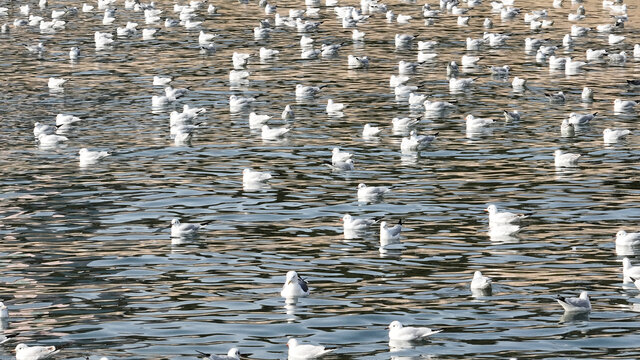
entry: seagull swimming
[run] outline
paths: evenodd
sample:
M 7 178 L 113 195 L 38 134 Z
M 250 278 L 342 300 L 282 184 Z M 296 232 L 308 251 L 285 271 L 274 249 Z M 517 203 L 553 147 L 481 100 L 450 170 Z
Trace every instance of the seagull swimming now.
M 615 143 L 624 138 L 631 133 L 631 131 L 627 129 L 617 129 L 607 128 L 603 130 L 603 140 L 605 144 Z
M 357 196 L 359 201 L 368 201 L 369 199 L 373 199 L 381 197 L 386 193 L 390 191 L 390 188 L 382 186 L 368 186 L 362 183 L 357 186 Z
M 399 239 L 401 234 L 402 228 L 402 220 L 399 220 L 397 224 L 389 228 L 386 221 L 382 221 L 380 224 L 380 236 L 379 234 L 380 239 L 381 247 L 391 242 Z
M 309 295 L 309 290 L 307 282 L 298 275 L 296 271 L 291 270 L 287 272 L 285 282 L 281 291 L 281 296 L 285 298 L 290 298 L 305 297 Z
M 382 130 L 378 127 L 376 126 L 372 126 L 372 125 L 368 123 L 364 125 L 362 133 L 362 137 L 365 138 L 371 138 L 376 137 L 380 134 Z
M 288 348 L 288 359 L 293 360 L 301 360 L 312 359 L 320 357 L 328 353 L 333 351 L 333 349 L 327 349 L 323 346 L 314 345 L 306 344 L 298 344 L 297 340 L 293 338 L 290 338 L 287 343 Z
M 471 282 L 470 287 L 472 290 L 487 290 L 491 288 L 492 280 L 491 278 L 482 275 L 481 271 L 475 271 L 474 274 L 473 278 Z
M 271 174 L 268 172 L 262 172 L 253 170 L 249 168 L 245 168 L 244 170 L 243 168 L 243 183 L 246 184 L 252 184 L 264 182 L 272 178 Z
M 388 327 L 389 331 L 389 339 L 399 341 L 413 341 L 423 339 L 431 335 L 436 334 L 443 330 L 433 330 L 429 328 L 425 327 L 415 327 L 403 326 L 399 321 L 395 320 L 390 323 Z
M 86 148 L 81 148 L 79 151 L 79 160 L 80 166 L 85 166 L 89 165 L 94 164 L 103 158 L 111 155 L 111 153 L 104 151 L 91 151 Z
M 630 233 L 628 233 L 624 230 L 619 230 L 616 234 L 615 241 L 616 245 L 633 246 L 635 246 L 640 245 L 640 232 Z
M 568 298 L 558 295 L 556 300 L 563 308 L 566 311 L 564 312 L 577 313 L 591 312 L 591 304 L 588 295 L 587 291 L 582 291 L 579 297 Z
M 349 214 L 345 214 L 341 219 L 343 222 L 343 231 L 363 231 L 369 229 L 371 225 L 377 223 L 381 218 L 354 218 Z
M 194 236 L 198 233 L 199 229 L 208 223 L 208 222 L 200 224 L 190 223 L 181 223 L 178 218 L 173 218 L 171 221 L 171 237 L 187 237 Z
M 491 203 L 485 210 L 489 216 L 489 222 L 490 226 L 497 226 L 509 224 L 518 224 L 524 219 L 530 216 L 523 214 L 519 214 L 508 212 L 499 212 L 496 206 Z
M 16 360 L 38 360 L 47 359 L 51 357 L 60 351 L 54 346 L 29 346 L 23 343 L 16 345 L 15 352 Z
M 234 347 L 230 349 L 226 355 L 207 354 L 196 350 L 199 354 L 204 356 L 206 357 L 201 360 L 240 360 L 241 355 L 238 349 Z
M 559 149 L 554 151 L 554 161 L 555 167 L 573 167 L 577 166 L 578 161 L 581 156 L 580 154 L 572 153 L 566 153 Z
M 266 124 L 261 127 L 261 136 L 263 140 L 276 140 L 281 138 L 292 129 L 285 127 L 281 127 L 271 128 L 267 125 Z

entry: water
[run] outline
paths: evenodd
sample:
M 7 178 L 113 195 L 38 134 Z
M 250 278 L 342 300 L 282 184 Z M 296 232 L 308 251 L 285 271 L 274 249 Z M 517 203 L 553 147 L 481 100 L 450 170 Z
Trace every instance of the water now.
M 204 29 L 220 33 L 217 52 L 201 55 L 197 43 L 198 30 L 162 29 L 156 40 L 142 41 L 139 35 L 118 41 L 112 49 L 94 50 L 93 31 L 113 31 L 97 12 L 69 18 L 67 30 L 45 35 L 26 27 L 0 36 L 2 92 L 1 176 L 2 299 L 10 308 L 11 320 L 4 334 L 18 334 L 0 351 L 0 358 L 9 358 L 16 343 L 67 345 L 59 358 L 176 359 L 194 359 L 197 350 L 222 354 L 234 345 L 258 359 L 283 359 L 288 337 L 339 348 L 329 358 L 593 358 L 638 358 L 638 290 L 621 281 L 621 263 L 612 239 L 617 230 L 639 231 L 638 136 L 608 147 L 601 142 L 604 127 L 637 128 L 637 114 L 617 115 L 612 112 L 613 98 L 638 99 L 638 92 L 624 84 L 640 70 L 632 58 L 622 67 L 597 62 L 575 77 L 551 71 L 523 51 L 524 36 L 550 38 L 557 45 L 568 30 L 567 14 L 578 6 L 567 1 L 563 9 L 549 9 L 556 26 L 534 35 L 522 21 L 502 22 L 486 2 L 475 9 L 470 27 L 457 27 L 455 16 L 445 15 L 426 28 L 420 15 L 421 5 L 389 2 L 394 12 L 415 16 L 409 25 L 386 24 L 383 14 L 376 14 L 359 28 L 367 33 L 366 42 L 354 45 L 329 8 L 321 8 L 316 44 L 347 42 L 336 58 L 300 61 L 296 31 L 279 29 L 266 41 L 254 41 L 251 29 L 264 14 L 257 4 L 219 3 L 221 16 L 205 16 Z M 421 65 L 409 84 L 422 84 L 421 92 L 457 104 L 456 110 L 443 118 L 424 118 L 418 127 L 421 133 L 439 131 L 441 137 L 419 156 L 400 156 L 401 135 L 391 134 L 392 117 L 421 115 L 394 97 L 387 83 L 399 60 L 416 60 L 416 49 L 394 50 L 392 35 L 401 32 L 439 41 L 437 60 Z M 174 106 L 152 111 L 149 98 L 162 90 L 151 85 L 153 74 L 174 75 L 176 87 L 191 86 L 192 91 L 178 105 L 205 106 L 204 125 L 189 146 L 174 146 L 168 131 L 168 114 Z M 483 17 L 493 17 L 496 31 L 512 34 L 506 45 L 485 51 L 479 67 L 467 74 L 478 79 L 469 91 L 451 95 L 444 74 L 445 63 L 461 58 L 466 36 L 481 37 Z M 275 116 L 272 124 L 283 125 L 278 116 L 286 104 L 293 104 L 297 116 L 290 136 L 283 142 L 263 142 L 247 125 L 247 113 L 229 114 L 229 94 L 259 96 L 253 110 Z M 377 231 L 356 239 L 344 239 L 340 219 L 347 212 L 355 216 L 384 216 L 390 223 L 404 217 L 403 249 L 379 253 Z M 85 120 L 67 132 L 68 145 L 54 150 L 38 149 L 32 135 L 33 122 L 51 123 L 58 112 L 75 114 Z M 262 63 L 253 57 L 249 85 L 229 87 L 227 75 L 233 51 L 256 52 L 261 45 L 281 50 L 280 58 Z M 484 209 L 491 202 L 503 209 L 533 213 L 518 236 L 490 237 Z M 445 330 L 427 341 L 390 353 L 386 327 L 393 320 Z M 622 45 L 609 46 L 601 33 L 578 39 L 568 55 L 583 61 L 586 48 L 631 49 L 637 27 L 630 20 L 622 33 L 629 37 Z M 294 269 L 309 281 L 312 294 L 291 307 L 279 295 L 286 271 Z M 589 289 L 594 309 L 588 318 L 566 319 L 554 295 L 574 296 Z M 571 138 L 560 137 L 560 121 L 571 111 L 600 113 L 592 125 Z M 174 216 L 185 222 L 213 221 L 196 240 L 171 241 L 168 226 Z M 248 166 L 273 173 L 270 187 L 257 191 L 243 191 L 240 171 Z M 356 187 L 359 182 L 395 187 L 382 203 L 357 203 Z M 356 171 L 334 173 L 325 165 L 334 146 L 355 153 Z M 77 152 L 80 147 L 116 150 L 115 155 L 90 168 L 78 168 Z M 494 278 L 493 295 L 474 298 L 467 287 L 475 269 Z M 463 117 L 469 113 L 498 120 L 486 133 L 466 136 Z M 558 170 L 553 167 L 554 149 L 583 153 L 579 168 Z M 585 3 L 588 17 L 580 25 L 593 26 L 611 21 L 596 1 Z M 295 102 L 294 88 L 296 84 L 327 85 L 316 99 Z M 327 97 L 348 104 L 344 118 L 328 117 L 323 110 Z M 367 121 L 386 128 L 379 141 L 364 141 L 359 134 Z M 370 70 L 347 70 L 347 54 L 370 56 Z M 124 10 L 118 3 L 117 27 L 133 20 L 145 27 L 142 14 Z M 485 65 L 512 65 L 508 82 L 489 76 Z M 50 93 L 45 84 L 50 76 L 71 78 L 63 93 Z M 48 50 L 41 59 L 27 53 L 21 45 L 44 41 Z M 562 90 L 569 96 L 566 104 L 549 104 L 543 93 Z M 520 94 L 509 87 L 512 76 L 526 77 L 530 89 Z M 504 123 L 502 109 L 519 109 L 522 121 Z M 593 104 L 579 102 L 583 85 L 596 90 Z M 68 62 L 68 48 L 79 45 L 83 55 L 77 63 Z M 277 2 L 280 14 L 304 5 L 291 1 Z M 540 8 L 535 1 L 518 1 L 524 12 Z M 173 18 L 172 2 L 160 1 L 157 5 Z M 2 3 L 10 8 L 11 22 L 19 4 Z M 61 8 L 66 2 L 52 2 L 50 8 Z M 630 3 L 632 20 L 638 10 Z

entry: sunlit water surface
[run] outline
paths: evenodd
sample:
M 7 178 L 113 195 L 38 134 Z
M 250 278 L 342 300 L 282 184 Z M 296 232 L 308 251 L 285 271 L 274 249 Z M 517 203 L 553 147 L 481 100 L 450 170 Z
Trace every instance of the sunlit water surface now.
M 601 131 L 608 126 L 638 130 L 637 113 L 613 114 L 613 98 L 639 99 L 639 92 L 625 85 L 640 69 L 631 56 L 623 67 L 594 62 L 576 76 L 551 71 L 524 50 L 524 37 L 548 38 L 559 47 L 556 54 L 583 60 L 587 48 L 631 51 L 638 34 L 636 5 L 629 2 L 631 19 L 621 33 L 628 37 L 622 45 L 608 46 L 606 35 L 596 33 L 576 39 L 573 49 L 562 49 L 561 38 L 570 31 L 566 16 L 578 7 L 567 0 L 561 9 L 548 8 L 555 27 L 535 34 L 522 20 L 522 13 L 544 8 L 534 0 L 516 2 L 523 10 L 517 20 L 502 22 L 486 0 L 472 11 L 470 27 L 457 26 L 454 15 L 444 15 L 425 27 L 420 4 L 389 2 L 390 10 L 415 17 L 408 25 L 388 24 L 383 14 L 375 14 L 358 28 L 367 33 L 364 43 L 352 43 L 350 29 L 343 29 L 332 8 L 322 7 L 317 21 L 325 21 L 313 36 L 317 44 L 346 42 L 337 57 L 301 61 L 297 31 L 277 28 L 268 40 L 254 41 L 252 29 L 265 15 L 258 3 L 219 2 L 219 16 L 198 12 L 204 30 L 220 33 L 215 53 L 199 53 L 198 31 L 144 24 L 143 14 L 118 8 L 115 25 L 102 26 L 100 11 L 68 17 L 67 30 L 44 34 L 29 26 L 0 35 L 2 99 L 0 144 L 2 297 L 12 316 L 4 334 L 18 334 L 0 352 L 8 360 L 16 343 L 66 345 L 59 358 L 194 359 L 197 350 L 222 354 L 235 345 L 255 359 L 284 359 L 288 337 L 337 348 L 328 358 L 402 359 L 417 358 L 638 358 L 640 300 L 635 286 L 622 284 L 620 254 L 634 255 L 634 248 L 616 253 L 613 237 L 617 230 L 640 231 L 639 135 L 605 147 Z M 422 133 L 439 132 L 439 138 L 419 155 L 400 156 L 401 134 L 391 133 L 392 117 L 422 115 L 422 109 L 410 111 L 405 100 L 396 100 L 387 83 L 399 60 L 416 61 L 417 47 L 396 51 L 392 39 L 399 32 L 439 41 L 436 59 L 420 66 L 409 83 L 422 86 L 419 92 L 456 103 L 456 110 L 442 117 L 423 117 L 417 129 Z M 478 78 L 468 91 L 450 94 L 444 64 L 464 55 L 464 38 L 482 36 L 484 16 L 494 19 L 494 31 L 511 35 L 505 46 L 483 49 L 479 68 L 464 70 L 462 75 Z M 405 219 L 401 248 L 380 253 L 377 230 L 353 239 L 344 239 L 340 219 L 345 212 L 360 217 L 384 216 L 389 222 Z M 34 121 L 52 124 L 56 113 L 70 113 L 85 119 L 67 131 L 68 144 L 55 149 L 39 149 L 31 133 Z M 207 108 L 190 146 L 174 146 L 169 134 L 168 113 L 184 104 Z M 291 133 L 283 142 L 264 142 L 248 125 L 248 111 L 271 114 L 271 125 L 285 125 L 279 115 L 286 104 L 293 104 L 296 115 Z M 518 235 L 491 237 L 484 208 L 489 204 L 532 214 Z M 445 330 L 426 341 L 390 349 L 385 327 L 393 320 Z M 129 21 L 160 29 L 156 40 L 142 41 L 140 34 L 117 40 L 114 47 L 96 52 L 92 33 L 113 30 Z M 248 84 L 230 86 L 228 78 L 233 51 L 256 53 L 262 45 L 282 52 L 271 62 L 252 57 Z M 181 101 L 160 109 L 151 109 L 151 95 L 163 93 L 151 80 L 158 74 L 175 76 L 174 86 L 192 89 Z M 288 306 L 279 294 L 286 271 L 294 269 L 309 281 L 312 295 Z M 594 308 L 589 317 L 565 318 L 555 295 L 576 296 L 580 290 L 589 290 Z M 212 221 L 195 240 L 170 240 L 169 222 L 175 216 L 186 222 Z M 560 137 L 560 121 L 571 112 L 599 112 L 591 126 L 580 129 L 574 137 Z M 247 166 L 273 173 L 269 187 L 253 191 L 243 190 L 241 172 Z M 359 203 L 355 194 L 359 182 L 394 187 L 380 203 Z M 336 172 L 326 166 L 334 145 L 354 153 L 356 171 Z M 83 147 L 114 150 L 116 154 L 93 166 L 79 168 L 76 151 Z M 490 296 L 473 297 L 467 286 L 475 269 L 495 278 Z M 558 148 L 583 154 L 578 168 L 555 170 L 552 152 Z M 608 23 L 611 18 L 598 1 L 588 1 L 582 27 Z M 463 117 L 469 113 L 498 120 L 481 134 L 466 134 Z M 251 110 L 230 114 L 227 99 L 232 94 L 258 97 Z M 326 85 L 315 99 L 295 100 L 294 87 L 298 84 Z M 385 130 L 379 140 L 365 141 L 359 136 L 364 123 L 380 124 Z M 323 108 L 328 98 L 349 104 L 342 117 L 328 117 Z M 369 70 L 347 70 L 347 54 L 371 57 Z M 49 92 L 46 79 L 51 76 L 70 78 L 63 92 Z M 512 65 L 508 80 L 490 76 L 487 65 Z M 566 104 L 550 104 L 543 94 L 563 90 L 568 96 Z M 44 41 L 47 51 L 40 59 L 21 46 Z M 49 15 L 51 9 L 80 3 L 51 1 L 49 9 L 41 10 L 32 2 L 32 13 Z M 516 93 L 510 86 L 513 76 L 527 78 L 528 90 Z M 502 117 L 502 109 L 519 109 L 523 119 L 508 123 Z M 282 15 L 305 4 L 288 0 L 276 2 Z M 580 95 L 583 85 L 595 89 L 595 102 L 581 103 Z M 11 11 L 0 22 L 12 22 L 21 3 L 2 2 Z M 69 47 L 80 46 L 83 56 L 75 63 L 68 60 Z M 176 18 L 170 1 L 157 1 L 167 16 Z

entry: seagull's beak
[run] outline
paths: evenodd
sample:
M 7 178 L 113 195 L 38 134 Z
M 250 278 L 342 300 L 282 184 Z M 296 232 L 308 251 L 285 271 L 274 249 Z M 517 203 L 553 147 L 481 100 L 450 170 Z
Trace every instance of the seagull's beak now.
M 291 284 L 292 282 L 290 279 L 287 283 L 287 284 Z
M 485 212 L 488 212 L 488 209 L 484 209 Z

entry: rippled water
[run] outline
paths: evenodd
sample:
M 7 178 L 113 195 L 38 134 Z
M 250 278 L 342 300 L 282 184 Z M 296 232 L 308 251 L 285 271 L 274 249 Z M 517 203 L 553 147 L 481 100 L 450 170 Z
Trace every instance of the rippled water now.
M 565 18 L 578 7 L 566 1 L 563 9 L 548 9 L 556 26 L 534 35 L 522 21 L 501 22 L 486 0 L 473 10 L 470 27 L 456 27 L 456 16 L 442 15 L 433 26 L 424 26 L 419 4 L 389 2 L 390 10 L 416 17 L 409 25 L 387 24 L 383 14 L 375 14 L 359 28 L 367 33 L 365 43 L 353 44 L 330 7 L 320 9 L 321 30 L 313 35 L 317 42 L 347 42 L 337 57 L 300 61 L 297 32 L 278 28 L 267 41 L 255 41 L 251 30 L 264 15 L 257 3 L 221 2 L 218 17 L 199 12 L 205 30 L 220 33 L 216 53 L 199 54 L 196 30 L 162 29 L 156 40 L 144 41 L 139 36 L 118 40 L 112 49 L 94 50 L 93 31 L 111 31 L 131 20 L 146 28 L 142 13 L 123 10 L 120 2 L 115 25 L 103 26 L 98 12 L 69 17 L 67 30 L 45 35 L 28 26 L 0 36 L 2 100 L 0 233 L 2 237 L 3 299 L 12 315 L 4 334 L 18 334 L 1 351 L 0 358 L 9 358 L 16 343 L 67 345 L 59 357 L 70 358 L 193 359 L 197 350 L 223 354 L 233 345 L 257 358 L 284 359 L 288 337 L 339 348 L 329 358 L 511 358 L 638 358 L 638 290 L 622 283 L 620 260 L 612 239 L 617 230 L 640 231 L 639 151 L 637 134 L 613 146 L 604 146 L 601 134 L 605 127 L 637 128 L 637 114 L 615 115 L 612 110 L 613 98 L 638 99 L 638 91 L 625 85 L 640 69 L 632 57 L 623 67 L 596 63 L 574 77 L 551 71 L 522 50 L 525 37 L 535 35 L 559 45 L 570 25 Z M 409 84 L 422 84 L 421 92 L 456 103 L 457 109 L 443 118 L 422 118 L 420 132 L 439 131 L 440 138 L 419 156 L 400 156 L 401 135 L 391 134 L 392 117 L 421 115 L 396 98 L 387 83 L 399 60 L 416 60 L 417 49 L 394 50 L 393 35 L 401 32 L 439 41 L 436 59 L 419 67 Z M 205 106 L 204 125 L 189 146 L 174 146 L 168 132 L 168 114 L 175 106 L 151 111 L 150 98 L 162 90 L 150 84 L 154 74 L 174 75 L 174 87 L 190 86 L 192 91 L 175 105 Z M 466 36 L 481 37 L 483 17 L 493 17 L 496 31 L 512 35 L 505 46 L 483 50 L 481 66 L 468 72 L 479 80 L 466 92 L 450 94 L 444 70 L 446 62 L 461 58 Z M 273 115 L 277 125 L 284 105 L 294 104 L 296 118 L 285 142 L 262 142 L 259 132 L 249 130 L 246 112 L 230 115 L 227 98 L 232 94 L 259 96 L 252 110 Z M 352 239 L 344 239 L 340 219 L 344 213 L 406 220 L 401 249 L 380 253 L 377 231 Z M 68 145 L 52 150 L 38 149 L 31 132 L 34 121 L 52 124 L 56 113 L 70 113 L 85 119 L 67 132 Z M 391 353 L 385 327 L 393 320 L 445 330 L 428 340 Z M 533 214 L 517 236 L 489 237 L 486 204 Z M 279 58 L 263 63 L 252 57 L 250 82 L 243 86 L 229 86 L 232 51 L 256 52 L 261 45 L 281 50 Z M 628 39 L 621 45 L 609 46 L 603 34 L 577 39 L 574 49 L 557 51 L 583 61 L 586 48 L 632 49 L 639 28 L 630 20 L 622 32 Z M 279 294 L 286 271 L 294 269 L 310 282 L 311 296 L 287 307 Z M 589 289 L 594 309 L 588 318 L 566 319 L 554 295 L 572 296 Z M 173 216 L 188 222 L 214 221 L 195 240 L 171 241 L 168 224 Z M 600 113 L 593 124 L 570 138 L 560 137 L 560 122 L 571 111 Z M 241 170 L 248 166 L 273 173 L 270 187 L 257 191 L 243 191 Z M 359 182 L 394 187 L 381 203 L 358 203 L 355 188 Z M 334 145 L 355 154 L 356 171 L 334 172 L 325 165 Z M 485 66 L 511 64 L 512 74 L 529 80 L 526 92 L 513 92 L 509 81 L 492 77 Z M 79 169 L 76 152 L 82 147 L 116 150 L 116 154 L 93 166 Z M 495 278 L 492 295 L 474 298 L 467 286 L 475 269 Z M 555 170 L 552 152 L 558 148 L 583 154 L 578 168 Z M 463 117 L 469 113 L 498 120 L 487 132 L 466 135 Z M 585 27 L 610 22 L 599 1 L 588 1 Z M 326 86 L 318 97 L 296 102 L 293 89 L 297 83 Z M 343 117 L 328 117 L 324 111 L 327 97 L 349 104 Z M 364 141 L 359 133 L 366 122 L 385 127 L 379 141 Z M 370 70 L 347 70 L 347 54 L 370 56 Z M 50 93 L 46 84 L 51 75 L 70 79 L 63 93 Z M 48 49 L 41 59 L 28 53 L 22 45 L 44 41 Z M 562 90 L 569 96 L 566 104 L 549 104 L 543 93 Z M 519 109 L 523 120 L 503 122 L 502 109 Z M 583 85 L 595 89 L 594 103 L 579 102 Z M 66 53 L 75 44 L 83 49 L 80 60 L 71 64 Z M 305 6 L 297 1 L 277 2 L 279 13 Z M 52 1 L 46 11 L 31 3 L 36 14 L 77 3 Z M 523 12 L 542 8 L 532 0 L 516 2 Z M 11 14 L 0 21 L 12 22 L 21 4 L 5 2 Z M 171 2 L 159 1 L 157 6 L 174 18 Z M 635 19 L 636 5 L 630 3 L 630 18 Z

